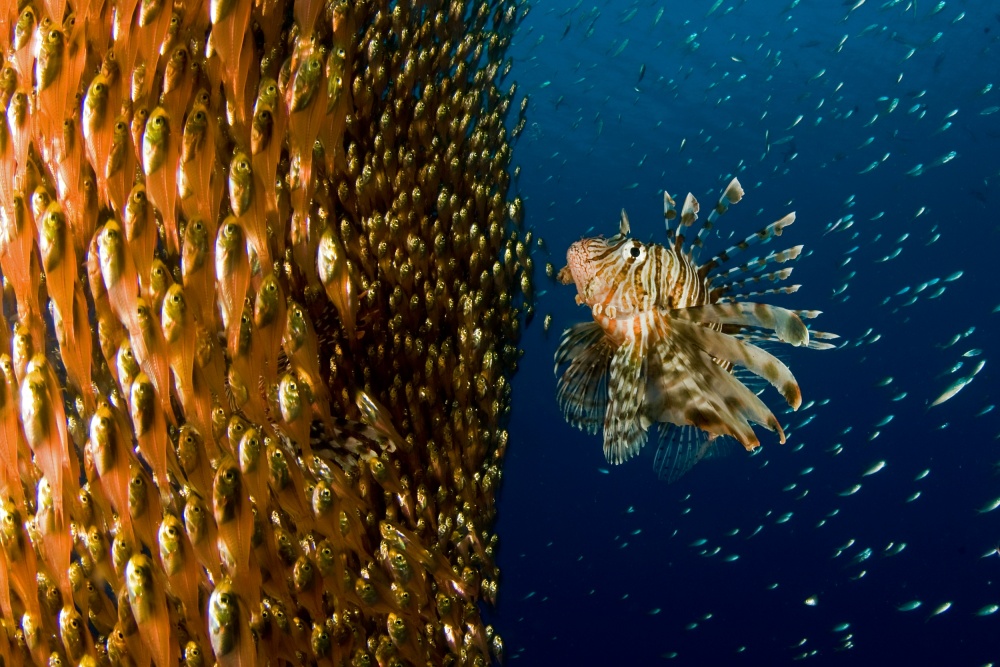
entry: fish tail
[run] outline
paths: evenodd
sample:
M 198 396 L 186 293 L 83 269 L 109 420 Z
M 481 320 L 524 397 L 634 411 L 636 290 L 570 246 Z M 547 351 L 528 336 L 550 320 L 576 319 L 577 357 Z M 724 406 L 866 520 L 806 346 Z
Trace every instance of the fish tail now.
M 659 479 L 674 483 L 714 450 L 719 439 L 693 426 L 680 426 L 668 423 L 658 425 L 658 446 L 654 458 L 654 468 Z

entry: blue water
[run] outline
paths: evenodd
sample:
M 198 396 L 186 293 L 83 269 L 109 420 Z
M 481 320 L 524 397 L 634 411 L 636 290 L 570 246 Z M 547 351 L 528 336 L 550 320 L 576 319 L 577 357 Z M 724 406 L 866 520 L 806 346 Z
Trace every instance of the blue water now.
M 712 1 L 662 3 L 537 1 L 515 40 L 512 76 L 531 99 L 527 127 L 515 150 L 529 226 L 546 240 L 536 255 L 537 316 L 525 332 L 500 504 L 501 598 L 491 619 L 504 639 L 509 664 L 781 665 L 785 663 L 963 665 L 1000 664 L 1000 613 L 976 615 L 988 605 L 1000 603 L 1000 555 L 983 555 L 1000 546 L 1000 511 L 978 512 L 1000 495 L 1000 438 L 998 362 L 1000 197 L 1000 6 L 989 2 L 904 2 L 809 2 L 724 0 L 711 14 Z M 552 357 L 563 329 L 590 316 L 574 303 L 575 289 L 544 278 L 544 261 L 563 267 L 566 247 L 584 234 L 614 234 L 623 206 L 640 240 L 663 240 L 662 190 L 682 199 L 690 189 L 706 209 L 735 174 L 747 196 L 723 217 L 707 249 L 717 251 L 794 209 L 798 221 L 764 252 L 805 243 L 791 282 L 804 285 L 796 295 L 766 298 L 770 304 L 824 311 L 811 326 L 840 334 L 838 350 L 790 349 L 786 356 L 810 407 L 791 414 L 773 389 L 762 396 L 787 428 L 787 445 L 761 429 L 762 452 L 703 461 L 675 485 L 660 482 L 651 468 L 655 441 L 638 458 L 618 467 L 605 463 L 599 438 L 567 426 L 556 405 Z M 929 403 L 985 360 L 983 369 L 953 398 L 933 408 Z M 553 327 L 545 334 L 541 318 L 550 312 Z M 863 476 L 879 460 L 885 468 Z

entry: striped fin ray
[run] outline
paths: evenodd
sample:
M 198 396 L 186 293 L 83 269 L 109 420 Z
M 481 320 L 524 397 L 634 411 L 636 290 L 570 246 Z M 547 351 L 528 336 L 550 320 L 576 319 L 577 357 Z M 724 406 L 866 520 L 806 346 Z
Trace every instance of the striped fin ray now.
M 760 445 L 749 422 L 754 422 L 779 433 L 780 441 L 784 443 L 784 435 L 780 424 L 765 404 L 725 368 L 717 363 L 683 332 L 676 330 L 656 344 L 650 356 L 649 365 L 649 379 L 643 410 L 643 416 L 651 421 L 668 422 L 679 425 L 691 425 L 717 436 L 728 435 L 733 437 L 749 451 Z M 701 327 L 691 324 L 688 330 Z
M 691 226 L 697 219 L 700 208 L 700 204 L 690 191 L 686 196 L 681 210 L 679 223 L 678 221 L 676 236 L 673 242 L 673 250 L 679 254 L 684 244 L 685 236 L 682 228 Z
M 773 264 L 782 264 L 797 259 L 803 248 L 802 244 L 780 251 L 773 252 L 763 257 L 756 257 L 744 263 L 712 276 L 712 281 L 727 280 L 740 274 L 756 275 L 761 273 Z
M 654 469 L 659 479 L 672 484 L 688 472 L 701 460 L 722 457 L 742 448 L 732 437 L 713 437 L 709 434 L 693 426 L 678 426 L 674 424 L 660 423 L 658 431 L 658 445 L 654 458 Z
M 678 426 L 674 424 L 660 424 L 658 431 L 658 445 L 654 458 L 654 468 L 659 479 L 672 484 L 694 467 L 708 452 L 711 445 L 710 434 L 700 430 L 693 426 Z
M 795 222 L 795 213 L 791 212 L 779 220 L 772 223 L 747 237 L 742 241 L 719 253 L 707 262 L 699 267 L 699 275 L 705 277 L 716 268 L 731 261 L 735 257 L 752 246 L 767 242 L 772 238 L 781 235 L 784 229 Z
M 676 320 L 683 320 L 706 324 L 713 323 L 765 328 L 776 332 L 780 340 L 795 346 L 807 345 L 810 333 L 796 312 L 782 308 L 759 303 L 736 302 L 734 303 L 722 303 L 671 310 L 665 314 Z
M 744 195 L 744 191 L 738 179 L 734 177 L 725 190 L 703 224 L 692 244 L 691 257 L 696 260 L 700 250 L 720 216 L 726 213 L 731 205 L 738 203 Z
M 701 349 L 713 357 L 741 366 L 764 378 L 782 394 L 791 407 L 797 409 L 801 403 L 801 392 L 795 379 L 788 367 L 774 356 L 761 348 L 729 335 L 696 324 L 675 320 L 671 324 L 676 332 L 692 341 Z
M 664 217 L 667 239 L 667 247 L 672 246 L 675 237 L 675 233 L 671 226 L 671 222 L 675 219 L 677 214 L 676 209 L 676 203 L 666 190 L 664 192 Z
M 797 284 L 788 286 L 771 288 L 763 290 L 726 295 L 722 297 L 713 293 L 713 298 L 718 297 L 724 302 L 734 302 L 747 300 L 765 296 L 794 294 L 802 286 Z
M 715 286 L 711 289 L 710 296 L 710 301 L 714 301 L 723 296 L 730 298 L 736 298 L 729 295 L 736 290 L 741 289 L 750 284 L 754 284 L 764 282 L 780 282 L 788 279 L 794 270 L 791 266 L 780 270 L 761 274 L 752 275 Z M 782 293 L 791 293 L 798 289 L 801 285 L 795 285 L 793 290 L 789 292 L 786 287 Z
M 607 408 L 607 393 L 608 373 L 614 350 L 613 346 L 597 323 L 592 322 L 572 327 L 565 332 L 557 354 L 557 366 L 568 361 L 569 366 L 558 381 L 557 400 L 567 422 L 581 430 L 594 435 L 602 425 Z
M 646 380 L 646 361 L 643 340 L 639 338 L 627 338 L 614 353 L 611 360 L 606 411 L 604 425 L 604 452 L 608 461 L 616 464 L 621 463 L 637 454 L 646 441 L 647 434 L 639 419 L 639 409 L 644 399 Z
M 809 349 L 820 350 L 831 349 L 837 346 L 823 341 L 839 338 L 839 335 L 827 332 L 818 331 L 809 329 L 810 338 L 808 343 L 803 346 Z M 747 330 L 732 334 L 742 340 L 751 342 L 758 345 L 762 343 L 783 343 L 776 335 L 762 333 L 764 332 Z

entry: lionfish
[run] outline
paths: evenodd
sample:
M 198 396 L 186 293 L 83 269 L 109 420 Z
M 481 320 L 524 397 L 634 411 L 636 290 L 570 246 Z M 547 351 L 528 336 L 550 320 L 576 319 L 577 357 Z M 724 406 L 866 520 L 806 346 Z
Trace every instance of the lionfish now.
M 793 269 L 774 267 L 797 259 L 801 245 L 736 264 L 732 260 L 748 248 L 770 241 L 796 220 L 793 212 L 699 265 L 698 253 L 719 216 L 743 197 L 743 189 L 734 177 L 692 241 L 686 244 L 684 232 L 696 221 L 700 205 L 689 192 L 683 204 L 675 231 L 670 225 L 677 216 L 675 200 L 663 193 L 668 245 L 645 244 L 631 237 L 628 217 L 623 209 L 618 233 L 610 238 L 585 238 L 572 244 L 558 279 L 563 284 L 576 283 L 576 304 L 590 307 L 594 319 L 565 330 L 555 358 L 555 370 L 568 363 L 559 381 L 557 398 L 567 422 L 594 435 L 603 423 L 605 456 L 609 462 L 618 464 L 636 455 L 646 442 L 648 426 L 659 422 L 659 445 L 654 464 L 660 477 L 673 482 L 704 457 L 717 453 L 724 436 L 731 436 L 749 451 L 760 445 L 751 423 L 776 431 L 782 444 L 786 438 L 778 420 L 758 396 L 767 382 L 774 386 L 794 410 L 801 405 L 801 391 L 788 366 L 764 348 L 780 342 L 815 349 L 828 349 L 835 334 L 808 330 L 803 321 L 820 315 L 819 311 L 790 310 L 747 300 L 762 296 L 795 293 L 800 285 L 785 285 L 749 292 L 757 283 L 785 281 Z

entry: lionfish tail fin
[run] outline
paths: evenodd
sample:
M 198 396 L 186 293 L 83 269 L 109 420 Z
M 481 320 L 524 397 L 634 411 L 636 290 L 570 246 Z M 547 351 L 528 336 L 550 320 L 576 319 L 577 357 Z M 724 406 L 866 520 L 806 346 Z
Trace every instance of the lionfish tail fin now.
M 659 479 L 673 484 L 695 466 L 708 452 L 712 444 L 711 435 L 692 426 L 678 426 L 674 424 L 660 424 L 658 431 L 658 445 L 654 458 L 654 468 Z
M 604 425 L 604 451 L 608 461 L 616 464 L 621 463 L 637 454 L 647 439 L 646 429 L 639 419 L 639 409 L 645 399 L 646 371 L 646 361 L 643 341 L 628 339 L 618 347 L 611 358 L 608 383 L 607 402 Z
M 743 448 L 731 437 L 716 437 L 693 426 L 678 426 L 674 424 L 660 424 L 658 431 L 658 445 L 654 458 L 654 470 L 660 480 L 664 480 L 669 484 L 677 481 L 693 468 L 700 460 L 723 457 Z

